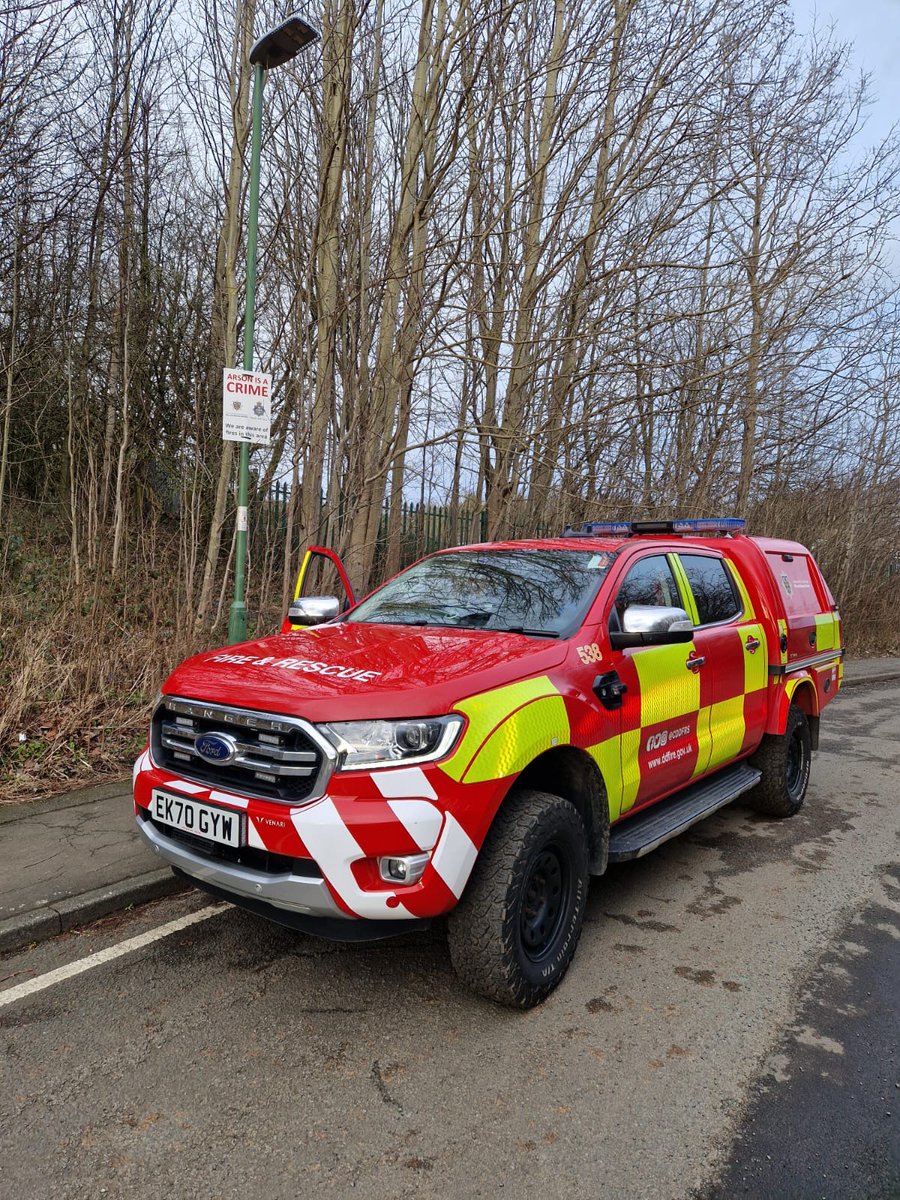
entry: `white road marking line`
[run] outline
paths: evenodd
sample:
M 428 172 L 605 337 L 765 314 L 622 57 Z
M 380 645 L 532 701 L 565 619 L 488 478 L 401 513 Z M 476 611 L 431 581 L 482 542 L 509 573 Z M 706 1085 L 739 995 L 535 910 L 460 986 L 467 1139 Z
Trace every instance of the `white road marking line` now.
M 96 952 L 86 957 L 0 992 L 0 1008 L 106 963 L 228 910 L 231 906 L 223 904 L 208 907 L 174 920 L 154 929 L 126 940 L 118 944 Z

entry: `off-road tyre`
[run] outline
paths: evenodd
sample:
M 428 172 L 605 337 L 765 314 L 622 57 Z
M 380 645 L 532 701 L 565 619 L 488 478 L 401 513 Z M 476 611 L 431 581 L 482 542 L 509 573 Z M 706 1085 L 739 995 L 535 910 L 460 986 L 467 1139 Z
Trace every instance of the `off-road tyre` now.
M 785 733 L 781 735 L 765 735 L 759 748 L 749 761 L 763 772 L 759 783 L 748 795 L 748 802 L 760 814 L 776 818 L 785 818 L 795 815 L 803 804 L 809 780 L 811 763 L 811 739 L 809 725 L 805 714 L 798 706 L 790 705 Z
M 560 983 L 574 955 L 582 927 L 589 881 L 587 835 L 582 818 L 572 804 L 552 794 L 523 789 L 508 798 L 492 824 L 462 899 L 448 918 L 448 940 L 452 963 L 460 979 L 473 990 L 508 1007 L 527 1009 L 539 1004 Z

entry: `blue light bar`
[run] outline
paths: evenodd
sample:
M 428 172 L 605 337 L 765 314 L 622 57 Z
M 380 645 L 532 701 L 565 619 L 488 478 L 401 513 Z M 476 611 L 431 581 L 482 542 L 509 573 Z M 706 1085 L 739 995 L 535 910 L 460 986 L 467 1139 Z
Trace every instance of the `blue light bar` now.
M 742 518 L 730 517 L 726 518 L 690 519 L 680 519 L 671 521 L 672 533 L 723 533 L 735 533 L 742 532 L 746 527 L 747 521 Z
M 741 532 L 746 528 L 746 519 L 726 516 L 725 518 L 637 520 L 631 521 L 585 522 L 580 530 L 568 528 L 563 532 L 563 537 L 627 537 L 635 535 L 729 535 Z
M 629 522 L 623 521 L 612 521 L 608 522 L 586 522 L 582 528 L 583 535 L 603 537 L 605 536 L 614 537 L 629 536 L 631 532 L 631 526 Z

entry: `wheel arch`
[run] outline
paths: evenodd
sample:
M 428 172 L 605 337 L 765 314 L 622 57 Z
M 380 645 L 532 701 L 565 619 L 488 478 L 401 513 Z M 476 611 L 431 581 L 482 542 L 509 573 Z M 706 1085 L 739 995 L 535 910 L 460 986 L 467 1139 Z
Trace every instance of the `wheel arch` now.
M 508 791 L 504 801 L 519 788 L 527 788 L 559 796 L 572 804 L 582 817 L 588 834 L 589 867 L 592 875 L 603 874 L 607 864 L 609 839 L 609 808 L 607 791 L 600 771 L 593 759 L 584 751 L 574 746 L 568 745 L 551 748 L 538 755 L 517 777 Z
M 809 676 L 805 676 L 790 682 L 785 689 L 785 698 L 784 709 L 780 723 L 782 732 L 786 729 L 789 706 L 794 705 L 804 712 L 810 730 L 811 748 L 817 751 L 819 743 L 819 701 L 814 682 Z

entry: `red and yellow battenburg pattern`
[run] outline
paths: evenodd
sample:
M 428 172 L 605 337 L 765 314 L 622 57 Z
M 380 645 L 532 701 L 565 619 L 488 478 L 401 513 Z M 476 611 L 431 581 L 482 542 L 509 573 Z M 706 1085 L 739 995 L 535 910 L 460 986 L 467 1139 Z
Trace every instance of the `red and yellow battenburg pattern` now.
M 337 909 L 351 917 L 386 919 L 435 916 L 452 908 L 460 898 L 497 810 L 522 772 L 540 757 L 556 751 L 583 754 L 596 765 L 605 785 L 611 823 L 754 751 L 765 733 L 782 733 L 792 701 L 814 716 L 838 691 L 842 677 L 841 626 L 837 610 L 816 613 L 803 628 L 809 663 L 788 649 L 798 630 L 775 607 L 777 595 L 760 574 L 745 576 L 730 554 L 721 554 L 742 605 L 738 617 L 700 628 L 697 605 L 679 558 L 669 542 L 664 548 L 684 606 L 695 626 L 692 642 L 611 651 L 607 634 L 611 596 L 598 598 L 598 611 L 549 670 L 451 698 L 445 708 L 466 718 L 462 735 L 443 762 L 369 770 L 337 771 L 329 780 L 326 795 L 306 805 L 285 806 L 194 783 L 158 769 L 145 750 L 135 765 L 135 803 L 146 811 L 154 786 L 246 814 L 247 846 L 289 857 L 316 861 Z M 377 873 L 380 856 L 429 854 L 422 880 L 406 888 L 388 885 Z M 617 707 L 603 708 L 593 691 L 598 676 L 611 670 L 624 688 Z

